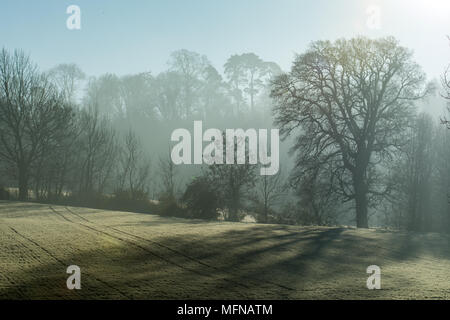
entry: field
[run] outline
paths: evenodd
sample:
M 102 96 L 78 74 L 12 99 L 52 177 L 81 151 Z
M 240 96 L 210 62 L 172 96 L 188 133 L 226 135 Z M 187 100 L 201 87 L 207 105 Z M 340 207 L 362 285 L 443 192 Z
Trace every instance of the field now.
M 447 235 L 395 233 L 376 229 L 360 230 L 349 228 L 304 227 L 244 223 L 210 222 L 161 217 L 154 215 L 26 203 L 0 201 L 0 299 L 420 299 L 450 299 L 450 239 Z M 68 290 L 66 286 L 68 265 L 78 265 L 81 269 L 81 290 Z M 381 290 L 368 290 L 366 268 L 370 265 L 378 265 L 381 269 Z

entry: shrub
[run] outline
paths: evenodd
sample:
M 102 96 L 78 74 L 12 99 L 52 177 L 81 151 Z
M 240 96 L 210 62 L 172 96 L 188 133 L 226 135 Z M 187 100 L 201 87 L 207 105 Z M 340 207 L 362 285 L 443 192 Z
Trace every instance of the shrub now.
M 128 211 L 144 213 L 156 213 L 156 206 L 149 201 L 146 193 L 142 192 L 118 191 L 117 190 L 107 203 L 108 209 L 115 210 Z
M 193 180 L 188 186 L 183 196 L 182 200 L 186 204 L 186 208 L 190 217 L 194 218 L 205 219 L 210 220 L 217 219 L 218 215 L 218 211 L 217 210 L 218 206 L 219 198 L 207 179 L 203 177 L 200 177 Z
M 8 191 L 2 186 L 0 186 L 0 200 L 10 200 L 10 195 L 9 191 Z
M 177 217 L 186 218 L 186 213 L 183 207 L 179 204 L 177 200 L 173 195 L 169 195 L 165 194 L 166 195 L 161 196 L 159 200 L 159 205 L 158 214 L 165 216 Z

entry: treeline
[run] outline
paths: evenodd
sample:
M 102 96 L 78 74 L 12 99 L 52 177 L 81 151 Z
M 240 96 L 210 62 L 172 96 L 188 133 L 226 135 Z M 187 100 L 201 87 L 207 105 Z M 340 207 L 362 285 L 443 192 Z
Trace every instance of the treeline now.
M 202 173 L 206 169 L 175 166 L 170 159 L 170 134 L 174 128 L 191 127 L 194 119 L 222 128 L 272 126 L 268 101 L 270 79 L 282 72 L 276 64 L 264 61 L 254 54 L 233 55 L 225 65 L 225 80 L 204 56 L 185 50 L 174 52 L 169 59 L 169 69 L 156 76 L 146 73 L 120 77 L 110 74 L 88 79 L 78 66 L 71 64 L 59 65 L 47 72 L 41 72 L 28 56 L 19 50 L 13 52 L 3 49 L 0 56 L 1 106 L 0 124 L 1 142 L 0 161 L 2 173 L 1 185 L 18 188 L 18 193 L 11 192 L 10 196 L 18 199 L 66 203 L 104 208 L 151 212 L 185 217 L 216 218 L 221 208 L 225 219 L 236 221 L 242 217 L 243 210 L 258 202 L 258 193 L 249 191 L 259 182 L 254 166 L 233 166 L 222 173 L 219 167 L 213 169 L 207 186 Z M 198 191 L 203 182 L 204 189 L 212 192 L 212 197 L 206 197 L 210 209 L 203 208 Z M 227 185 L 224 178 L 234 170 L 235 178 Z M 266 196 L 264 207 L 265 217 L 269 211 L 269 201 Z M 79 90 L 83 81 L 87 84 L 81 96 Z M 4 190 L 1 198 L 6 198 L 8 193 Z M 191 182 L 192 176 L 200 176 Z
M 29 199 L 115 209 L 156 213 L 190 218 L 240 220 L 251 214 L 258 222 L 325 225 L 354 224 L 358 227 L 367 227 L 371 224 L 417 231 L 450 231 L 449 171 L 450 144 L 446 119 L 437 124 L 429 115 L 417 112 L 417 103 L 430 103 L 423 99 L 433 92 L 420 67 L 413 61 L 411 52 L 392 38 L 376 39 L 356 38 L 348 40 L 314 42 L 306 51 L 296 57 L 289 72 L 283 72 L 275 63 L 266 61 L 251 53 L 231 56 L 223 65 L 223 75 L 202 55 L 185 50 L 176 51 L 169 57 L 167 70 L 155 75 L 148 72 L 118 77 L 112 73 L 88 79 L 76 65 L 60 65 L 47 72 L 41 72 L 22 51 L 10 52 L 4 49 L 0 58 L 0 146 L 1 185 L 18 187 L 18 200 Z M 257 165 L 175 166 L 170 159 L 170 134 L 176 128 L 192 128 L 193 120 L 203 120 L 205 126 L 219 128 L 280 128 L 283 138 L 280 153 L 280 173 L 274 176 L 261 176 Z M 445 74 L 442 80 L 443 98 L 449 98 L 449 83 Z
M 398 228 L 416 231 L 429 231 L 450 232 L 450 212 L 449 208 L 450 198 L 450 139 L 448 128 L 440 122 L 436 122 L 427 113 L 420 113 L 414 120 L 411 126 L 406 131 L 407 142 L 404 146 L 401 154 L 391 167 L 390 184 L 392 189 L 386 200 L 385 216 L 386 224 Z

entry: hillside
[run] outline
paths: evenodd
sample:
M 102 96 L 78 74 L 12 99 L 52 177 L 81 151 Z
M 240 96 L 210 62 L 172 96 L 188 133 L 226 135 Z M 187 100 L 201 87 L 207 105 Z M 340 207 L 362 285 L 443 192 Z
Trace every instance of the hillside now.
M 0 201 L 0 299 L 7 299 L 259 299 L 450 299 L 450 238 L 444 235 L 395 233 L 378 230 L 358 230 L 347 228 L 303 227 L 220 222 L 208 222 L 168 218 L 153 215 L 26 203 Z M 374 264 L 380 266 L 382 274 L 382 290 L 368 290 L 366 286 L 366 267 Z M 81 290 L 67 290 L 66 285 L 66 267 L 74 264 L 81 268 Z

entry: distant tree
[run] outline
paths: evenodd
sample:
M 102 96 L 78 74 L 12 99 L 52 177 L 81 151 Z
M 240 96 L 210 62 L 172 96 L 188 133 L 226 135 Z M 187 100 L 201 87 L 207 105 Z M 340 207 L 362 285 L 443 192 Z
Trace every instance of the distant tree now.
M 183 106 L 183 117 L 186 118 L 191 117 L 196 106 L 197 101 L 199 97 L 199 93 L 204 83 L 205 69 L 211 64 L 205 56 L 197 53 L 183 49 L 172 53 L 169 62 L 170 71 L 176 72 L 181 76 L 182 92 L 182 98 L 181 103 Z
M 296 218 L 299 223 L 303 225 L 329 225 L 336 222 L 342 206 L 341 203 L 343 199 L 335 191 L 337 181 L 332 178 L 333 172 L 333 165 L 326 164 L 304 174 L 292 177 L 292 184 L 298 200 L 296 212 L 297 214 Z
M 38 159 L 45 155 L 64 133 L 66 127 L 73 117 L 72 109 L 64 102 L 64 97 L 48 79 L 46 75 L 38 71 L 37 66 L 32 63 L 29 57 L 22 52 L 17 50 L 11 53 L 4 49 L 0 53 L 0 158 L 15 168 L 19 187 L 19 200 L 26 200 L 28 196 L 28 190 L 30 186 L 31 169 Z
M 450 66 L 449 66 L 442 76 L 442 84 L 446 92 L 444 97 L 449 100 L 450 100 Z M 450 43 L 450 36 L 447 36 L 449 40 Z
M 116 188 L 116 192 L 128 192 L 131 199 L 140 199 L 148 193 L 148 181 L 150 174 L 150 162 L 145 156 L 139 141 L 134 132 L 130 129 L 125 137 L 122 145 L 120 148 L 119 165 L 118 184 Z
M 450 100 L 450 66 L 446 71 L 442 77 L 442 85 L 446 91 L 444 97 L 445 99 Z
M 239 113 L 241 111 L 244 100 L 242 86 L 245 82 L 244 71 L 240 63 L 239 55 L 232 55 L 227 61 L 224 66 L 225 70 L 225 74 L 228 80 L 228 82 L 230 93 L 234 100 L 235 108 L 235 113 Z
M 63 96 L 65 101 L 69 103 L 75 103 L 75 96 L 78 85 L 80 81 L 85 79 L 86 76 L 80 68 L 75 64 L 59 64 L 48 72 L 51 80 L 56 84 Z
M 430 231 L 431 223 L 431 211 L 430 213 L 431 197 L 432 171 L 434 164 L 433 150 L 434 130 L 433 119 L 427 114 L 422 114 L 417 118 L 406 152 L 406 162 L 405 166 L 406 172 L 406 188 L 408 197 L 407 216 L 408 217 L 407 228 L 414 231 Z
M 152 102 L 152 92 L 153 78 L 150 73 L 140 73 L 140 74 L 124 76 L 120 78 L 120 99 L 123 104 L 123 109 L 126 119 L 131 122 L 135 122 L 143 117 L 147 120 L 153 120 L 155 117 L 155 111 Z
M 307 174 L 326 164 L 333 164 L 333 179 L 338 179 L 337 188 L 334 192 L 338 192 L 348 200 L 353 200 L 356 208 L 356 226 L 362 228 L 368 228 L 369 197 L 386 194 L 387 189 L 374 182 L 377 175 L 377 165 L 392 158 L 402 142 L 402 136 L 414 112 L 413 102 L 423 97 L 425 93 L 424 83 L 425 77 L 418 65 L 411 60 L 412 52 L 399 45 L 395 39 L 391 38 L 372 40 L 365 38 L 356 38 L 349 40 L 339 40 L 333 43 L 326 41 L 314 42 L 305 53 L 297 56 L 290 73 L 278 76 L 273 85 L 272 96 L 276 102 L 275 109 L 276 123 L 280 126 L 285 138 L 294 132 L 298 134 L 294 148 L 298 155 L 297 168 Z
M 267 223 L 269 219 L 268 218 L 273 209 L 273 207 L 279 203 L 287 189 L 283 182 L 281 171 L 277 174 L 272 176 L 264 175 L 257 177 L 253 195 L 252 196 L 252 200 L 256 205 L 260 215 L 257 219 L 261 222 Z
M 436 128 L 436 135 L 434 139 L 434 151 L 432 155 L 434 155 L 434 178 L 432 188 L 433 186 L 433 197 L 434 211 L 437 217 L 436 221 L 434 224 L 438 231 L 450 233 L 450 131 L 445 127 L 440 126 Z
M 121 81 L 115 74 L 104 74 L 97 78 L 93 77 L 89 79 L 86 89 L 85 95 L 83 99 L 83 104 L 86 106 L 95 106 L 96 112 L 98 112 L 100 117 L 107 116 L 111 118 L 114 116 L 122 118 L 125 118 L 126 111 L 121 96 Z
M 31 167 L 31 175 L 33 179 L 35 198 L 40 199 L 51 200 L 60 198 L 69 184 L 75 168 L 73 159 L 75 154 L 79 152 L 76 147 L 79 136 L 79 130 L 76 114 L 70 120 L 66 122 L 66 126 L 60 130 L 60 134 L 54 137 L 53 142 L 46 145 L 42 154 Z
M 227 94 L 227 89 L 222 77 L 216 69 L 212 66 L 207 66 L 204 72 L 204 85 L 203 85 L 200 97 L 201 100 L 202 110 L 200 110 L 200 114 L 201 118 L 206 119 L 219 118 L 223 117 L 227 115 L 230 109 L 231 102 Z
M 177 174 L 177 168 L 170 158 L 170 152 L 168 157 L 160 157 L 159 162 L 159 169 L 163 190 L 163 196 L 172 198 L 176 199 L 175 198 L 177 187 L 177 180 L 176 182 Z
M 182 79 L 179 73 L 172 71 L 168 71 L 159 74 L 154 80 L 152 94 L 153 94 L 152 103 L 153 104 L 157 115 L 161 121 L 172 121 L 182 119 L 184 112 L 182 104 L 183 95 L 182 94 Z
M 441 84 L 444 90 L 445 91 L 443 95 L 442 95 L 445 99 L 450 100 L 450 65 L 449 65 L 444 73 L 441 78 Z M 445 117 L 441 119 L 441 123 L 447 126 L 448 129 L 450 129 L 450 121 Z M 450 43 L 450 36 L 447 36 L 449 40 Z M 450 111 L 450 108 L 447 108 L 448 111 Z
M 249 97 L 250 101 L 250 110 L 254 112 L 255 101 L 255 97 L 261 90 L 265 84 L 265 80 L 268 76 L 277 74 L 280 70 L 276 64 L 272 62 L 265 62 L 260 57 L 253 53 L 246 53 L 239 55 L 232 55 L 227 61 L 224 66 L 224 72 L 228 79 L 237 107 L 238 112 L 243 101 L 242 93 L 246 93 Z
M 74 156 L 74 160 L 77 168 L 75 173 L 74 180 L 77 186 L 74 188 L 79 195 L 89 197 L 96 194 L 102 194 L 110 184 L 113 178 L 113 171 L 117 165 L 118 145 L 116 138 L 116 133 L 108 119 L 100 115 L 96 105 L 88 105 L 86 109 L 81 110 L 79 117 L 79 136 L 76 142 L 77 152 Z

